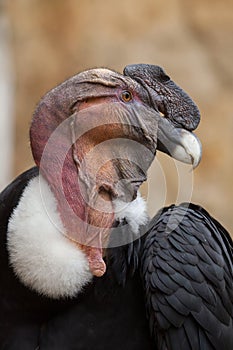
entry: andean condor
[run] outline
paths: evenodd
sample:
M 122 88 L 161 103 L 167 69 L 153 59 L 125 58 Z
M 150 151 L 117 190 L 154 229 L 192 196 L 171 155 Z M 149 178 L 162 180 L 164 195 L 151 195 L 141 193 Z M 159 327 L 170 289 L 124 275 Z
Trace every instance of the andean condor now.
M 30 130 L 31 147 L 36 166 L 17 177 L 0 195 L 0 350 L 48 350 L 153 349 L 229 349 L 233 349 L 232 314 L 232 242 L 226 231 L 201 208 L 185 204 L 164 209 L 147 225 L 147 216 L 144 202 L 138 192 L 139 185 L 146 179 L 146 173 L 158 149 L 169 154 L 173 157 L 196 166 L 200 162 L 201 146 L 197 138 L 191 131 L 197 127 L 199 120 L 199 112 L 192 100 L 158 66 L 144 65 L 132 65 L 125 68 L 123 75 L 106 69 L 95 69 L 83 72 L 69 79 L 49 92 L 42 98 L 35 111 Z

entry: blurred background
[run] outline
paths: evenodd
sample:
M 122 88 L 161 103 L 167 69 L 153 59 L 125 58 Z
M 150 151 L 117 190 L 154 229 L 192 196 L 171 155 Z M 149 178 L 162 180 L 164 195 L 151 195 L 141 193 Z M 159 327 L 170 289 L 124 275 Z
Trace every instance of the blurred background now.
M 233 156 L 233 2 L 229 0 L 172 0 L 168 2 L 163 0 L 127 0 L 123 1 L 107 0 L 0 0 L 0 104 L 1 108 L 0 123 L 0 185 L 1 189 L 14 177 L 33 165 L 29 144 L 28 131 L 33 110 L 42 95 L 57 84 L 78 72 L 90 68 L 104 66 L 121 72 L 128 63 L 150 63 L 162 66 L 175 82 L 188 92 L 200 108 L 202 119 L 196 133 L 203 143 L 203 158 L 201 164 L 193 173 L 165 156 L 159 154 L 149 174 L 149 180 L 142 190 L 147 199 L 151 216 L 162 205 L 185 200 L 191 200 L 202 205 L 224 225 L 229 231 L 233 232 L 233 184 L 232 180 Z

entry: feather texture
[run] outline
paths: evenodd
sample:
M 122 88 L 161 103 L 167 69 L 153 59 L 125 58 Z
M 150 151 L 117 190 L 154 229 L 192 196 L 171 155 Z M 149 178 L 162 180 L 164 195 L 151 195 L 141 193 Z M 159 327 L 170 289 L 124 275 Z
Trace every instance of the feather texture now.
M 142 264 L 142 273 L 146 296 L 146 304 L 152 332 L 157 344 L 166 344 L 167 349 L 177 350 L 206 349 L 224 349 L 231 350 L 233 346 L 233 272 L 232 264 L 233 256 L 230 236 L 223 227 L 202 208 L 192 204 L 183 204 L 179 206 L 172 206 L 164 209 L 152 220 L 143 249 Z M 163 349 L 163 345 L 158 345 L 158 349 Z

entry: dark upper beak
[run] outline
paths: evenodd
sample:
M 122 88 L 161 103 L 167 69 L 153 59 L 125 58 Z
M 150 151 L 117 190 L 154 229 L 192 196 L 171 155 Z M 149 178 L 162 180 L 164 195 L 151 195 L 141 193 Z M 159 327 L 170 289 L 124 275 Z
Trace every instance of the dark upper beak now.
M 202 150 L 201 143 L 195 134 L 194 135 L 191 131 L 196 129 L 200 120 L 200 114 L 198 108 L 186 92 L 185 92 L 169 78 L 161 67 L 153 65 L 141 64 L 127 65 L 124 70 L 124 74 L 135 80 L 143 86 L 147 91 L 150 98 L 152 108 L 161 113 L 161 117 L 159 121 L 158 130 L 158 139 L 157 150 L 166 153 L 172 157 L 185 163 L 192 164 L 194 168 L 199 164 L 202 154 Z

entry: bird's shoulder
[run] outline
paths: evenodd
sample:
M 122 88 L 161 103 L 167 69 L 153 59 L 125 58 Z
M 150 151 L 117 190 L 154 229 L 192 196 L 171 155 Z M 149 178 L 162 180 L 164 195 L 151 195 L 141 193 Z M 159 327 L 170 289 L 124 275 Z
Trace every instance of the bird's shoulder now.
M 177 206 L 172 206 L 162 209 L 155 218 L 151 221 L 149 231 L 144 243 L 142 259 L 142 274 L 146 295 L 146 304 L 152 332 L 156 329 L 157 344 L 165 342 L 170 349 L 218 349 L 222 347 L 229 350 L 233 348 L 233 335 L 232 331 L 233 313 L 233 267 L 232 241 L 227 231 L 201 207 L 191 204 L 184 204 Z
M 31 179 L 39 175 L 39 168 L 35 166 L 24 172 L 15 178 L 0 194 L 0 222 L 2 223 L 8 221 L 9 217 L 11 214 L 13 210 L 17 205 L 24 190 L 28 184 Z

